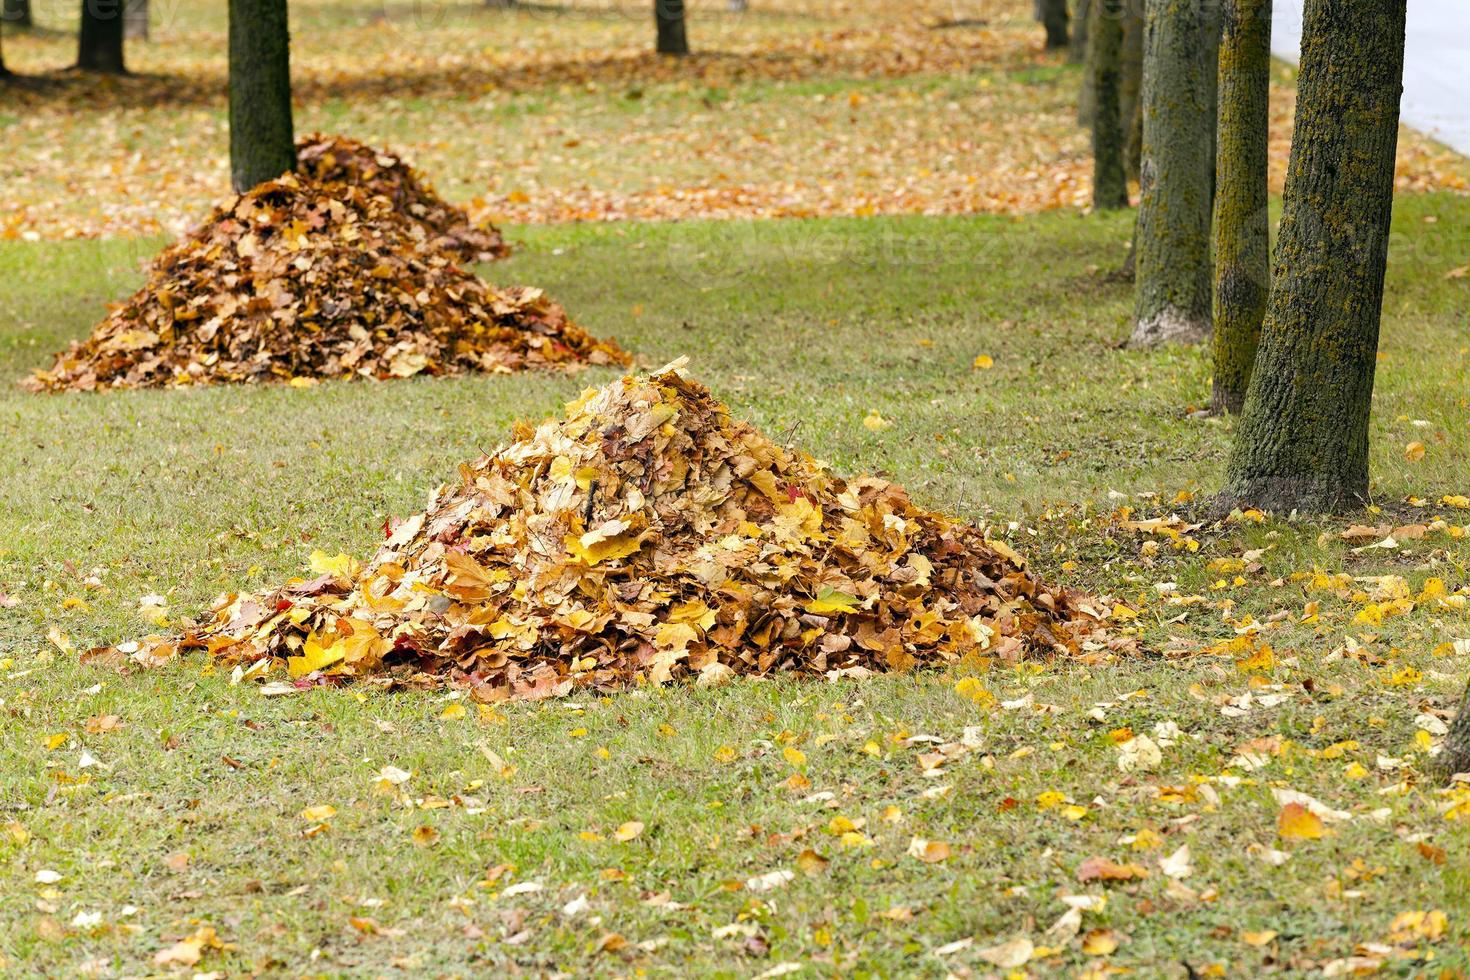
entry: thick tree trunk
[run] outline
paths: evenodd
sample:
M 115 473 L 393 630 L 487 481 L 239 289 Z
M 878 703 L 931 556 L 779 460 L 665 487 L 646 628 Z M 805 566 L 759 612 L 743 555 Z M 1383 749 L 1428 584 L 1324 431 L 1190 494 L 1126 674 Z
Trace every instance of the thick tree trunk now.
M 1219 61 L 1218 161 L 1214 219 L 1214 341 L 1212 407 L 1216 413 L 1238 413 L 1243 406 L 1269 297 L 1269 223 L 1267 191 L 1271 0 L 1225 0 L 1223 30 Z
M 229 98 L 232 185 L 241 192 L 296 168 L 289 71 L 289 35 L 286 0 L 229 0 Z
M 34 25 L 30 0 L 0 0 L 0 18 L 4 24 L 12 29 L 31 29 Z
M 1096 210 L 1126 208 L 1129 202 L 1123 159 L 1124 134 L 1120 109 L 1120 92 L 1121 54 L 1124 29 L 1119 0 L 1095 0 L 1092 12 L 1094 20 L 1090 33 L 1093 49 L 1090 66 L 1095 100 L 1092 139 L 1094 159 L 1093 205 Z
M 125 37 L 131 40 L 149 40 L 149 11 L 148 0 L 125 0 L 125 11 L 124 15 Z
M 1458 773 L 1470 773 L 1470 686 L 1467 687 L 1456 716 L 1450 727 L 1448 734 L 1435 761 L 1435 767 L 1446 779 Z
M 1139 177 L 1142 140 L 1142 101 L 1143 57 L 1145 20 L 1141 0 L 1122 0 L 1124 11 L 1120 85 L 1120 116 L 1124 130 L 1123 149 L 1124 170 L 1128 179 L 1137 181 Z
M 123 50 L 124 37 L 122 0 L 83 0 L 78 40 L 78 56 L 76 66 L 79 70 L 110 74 L 122 74 L 126 72 Z
M 1044 26 L 1046 35 L 1045 47 L 1049 50 L 1067 47 L 1070 39 L 1067 0 L 1040 0 L 1040 18 Z
M 685 23 L 684 0 L 654 0 L 654 11 L 657 33 L 656 49 L 658 53 L 683 56 L 689 53 Z
M 1366 501 L 1368 486 L 1368 433 L 1391 214 L 1405 37 L 1406 0 L 1307 0 L 1292 145 L 1268 313 L 1232 455 L 1222 504 L 1258 507 L 1280 513 L 1331 513 Z
M 1138 224 L 1136 310 L 1131 343 L 1140 347 L 1169 342 L 1200 343 L 1211 333 L 1210 230 L 1214 168 L 1215 99 L 1219 19 L 1216 5 L 1198 0 L 1148 0 L 1142 101 L 1143 145 L 1140 170 L 1141 202 Z

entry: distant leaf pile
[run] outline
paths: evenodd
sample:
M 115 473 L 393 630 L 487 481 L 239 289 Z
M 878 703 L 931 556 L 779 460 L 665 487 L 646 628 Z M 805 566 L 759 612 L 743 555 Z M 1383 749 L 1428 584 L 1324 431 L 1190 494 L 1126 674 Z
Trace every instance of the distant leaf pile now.
M 487 262 L 506 257 L 511 253 L 499 230 L 489 223 L 478 225 L 472 223 L 465 211 L 441 199 L 416 170 L 398 157 L 345 137 L 324 135 L 317 133 L 297 139 L 299 172 L 303 177 L 325 184 L 349 184 L 390 200 L 397 211 L 422 226 L 429 236 L 429 244 L 454 256 L 461 262 Z
M 1106 605 L 1042 583 L 1003 542 L 915 506 L 903 488 L 872 476 L 846 481 L 809 456 L 780 447 L 750 425 L 733 419 L 705 388 L 683 376 L 677 363 L 650 378 L 625 378 L 570 403 L 565 419 L 518 431 L 519 441 L 461 469 L 461 480 L 433 492 L 426 511 L 398 524 L 366 567 L 344 557 L 314 556 L 312 580 L 292 580 L 273 594 L 222 598 L 208 623 L 183 638 L 124 644 L 114 652 L 156 666 L 181 650 L 201 647 L 237 669 L 237 677 L 261 677 L 283 662 L 297 686 L 370 675 L 412 686 L 460 684 L 481 701 L 541 698 L 588 686 L 600 690 L 689 678 L 712 684 L 736 674 L 798 673 L 854 676 L 921 665 L 1058 655 L 1101 661 L 1127 644 L 1102 632 Z
M 629 357 L 614 342 L 597 340 L 569 320 L 564 310 L 533 288 L 495 289 L 459 267 L 419 220 L 408 217 L 375 183 L 320 182 L 292 174 L 257 186 L 216 210 L 208 222 L 156 258 L 144 287 L 110 313 L 90 337 L 58 355 L 51 369 L 39 371 L 26 383 L 33 390 L 80 390 L 349 377 L 399 377 L 629 363 Z

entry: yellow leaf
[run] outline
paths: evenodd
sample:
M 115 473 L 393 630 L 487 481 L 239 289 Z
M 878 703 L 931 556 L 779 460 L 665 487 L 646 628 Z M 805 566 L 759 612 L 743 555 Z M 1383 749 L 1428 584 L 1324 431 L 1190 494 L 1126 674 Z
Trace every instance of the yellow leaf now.
M 791 766 L 799 768 L 805 765 L 807 760 L 805 754 L 801 751 L 792 746 L 786 746 L 783 750 L 783 757 Z
M 1081 949 L 1086 955 L 1095 956 L 1104 956 L 1112 954 L 1118 949 L 1120 942 L 1118 934 L 1109 929 L 1094 929 L 1083 937 Z
M 1408 443 L 1404 450 L 1404 458 L 1410 462 L 1416 462 L 1424 458 L 1426 448 L 1423 443 L 1416 441 Z
M 309 561 L 311 570 L 319 575 L 328 574 L 339 577 L 351 576 L 354 563 L 350 556 L 340 553 L 335 556 L 329 556 L 317 549 L 311 555 Z
M 976 356 L 972 364 L 972 369 L 983 370 L 988 370 L 994 367 L 994 359 L 987 354 L 981 354 Z
M 629 821 L 620 825 L 614 833 L 615 839 L 621 842 L 627 842 L 636 838 L 641 835 L 645 828 L 644 822 L 636 821 Z
M 863 420 L 864 427 L 874 432 L 883 430 L 891 427 L 893 423 L 889 420 L 883 418 L 876 409 L 872 409 Z
M 1288 803 L 1281 810 L 1278 820 L 1278 833 L 1282 838 L 1307 840 L 1323 838 L 1328 832 L 1323 821 L 1307 807 L 1299 803 Z
M 565 536 L 564 543 L 569 553 L 582 563 L 590 566 L 630 556 L 641 548 L 647 534 L 640 521 L 633 520 L 633 515 L 628 518 L 609 520 L 579 536 L 570 534 Z
M 714 756 L 715 761 L 723 764 L 727 764 L 734 761 L 737 757 L 737 753 L 735 749 L 728 745 L 723 745 L 716 749 Z
M 326 647 L 321 646 L 320 642 L 313 633 L 307 639 L 303 645 L 302 654 L 298 656 L 288 657 L 287 664 L 289 677 L 300 678 L 325 668 L 344 659 L 347 651 L 347 645 L 339 639 Z
M 1277 937 L 1278 933 L 1274 930 L 1267 930 L 1257 931 L 1241 931 L 1240 938 L 1247 944 L 1254 947 L 1263 947 L 1269 944 Z
M 445 707 L 439 717 L 444 720 L 457 720 L 465 717 L 467 712 L 463 704 L 457 703 L 453 703 Z
M 975 677 L 966 677 L 957 682 L 955 686 L 956 693 L 978 705 L 985 707 L 994 706 L 997 702 L 997 698 Z
M 913 837 L 907 849 L 907 854 L 925 863 L 940 863 L 948 859 L 951 854 L 951 847 L 947 842 L 926 840 L 918 837 Z
M 301 819 L 311 822 L 319 822 L 329 820 L 337 813 L 335 807 L 329 804 L 323 804 L 309 807 L 300 812 Z
M 427 847 L 435 844 L 439 840 L 440 834 L 434 827 L 427 825 L 421 825 L 413 830 L 411 834 L 411 838 L 414 844 L 421 847 Z
M 806 607 L 809 612 L 815 615 L 827 615 L 837 613 L 848 613 L 858 609 L 859 601 L 856 596 L 830 588 L 825 588 L 820 591 L 815 599 L 808 603 Z

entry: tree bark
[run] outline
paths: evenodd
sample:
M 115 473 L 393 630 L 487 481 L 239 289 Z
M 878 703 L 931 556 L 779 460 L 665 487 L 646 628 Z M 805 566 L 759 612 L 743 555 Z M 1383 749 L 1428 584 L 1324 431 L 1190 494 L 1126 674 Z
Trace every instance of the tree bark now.
M 32 10 L 30 0 L 0 0 L 0 19 L 3 19 L 4 24 L 14 29 L 31 29 L 34 25 Z
M 1075 64 L 1085 63 L 1089 33 L 1091 10 L 1093 0 L 1075 0 L 1072 27 L 1072 35 L 1068 48 L 1068 62 Z
M 296 168 L 289 70 L 289 35 L 286 0 L 229 0 L 229 100 L 232 185 L 239 193 Z
M 124 16 L 124 31 L 126 39 L 148 40 L 150 24 L 148 0 L 126 0 Z
M 1144 25 L 1143 9 L 1140 0 L 1122 0 L 1124 11 L 1120 83 L 1120 116 L 1123 127 L 1123 164 L 1127 179 L 1139 180 L 1142 139 L 1142 106 L 1141 101 L 1143 69 Z
M 1390 225 L 1405 38 L 1406 0 L 1307 0 L 1292 146 L 1268 312 L 1231 459 L 1222 504 L 1251 506 L 1280 513 L 1329 513 L 1366 502 L 1368 489 L 1368 432 Z
M 1149 346 L 1169 342 L 1200 343 L 1211 333 L 1211 287 L 1210 232 L 1214 162 L 1215 99 L 1219 19 L 1215 4 L 1199 0 L 1148 0 L 1145 34 L 1145 68 L 1142 93 L 1143 143 L 1140 171 L 1141 201 L 1138 224 L 1136 309 L 1131 344 Z
M 681 56 L 689 54 L 685 22 L 685 9 L 684 0 L 654 0 L 654 14 L 657 32 L 656 49 L 658 53 Z
M 1040 5 L 1041 20 L 1044 26 L 1046 35 L 1045 48 L 1051 50 L 1067 47 L 1070 39 L 1067 0 L 1041 0 Z
M 1092 9 L 1093 24 L 1089 32 L 1093 49 L 1090 68 L 1093 76 L 1094 110 L 1092 137 L 1094 163 L 1093 206 L 1097 210 L 1125 208 L 1130 203 L 1123 161 L 1124 136 L 1120 108 L 1121 51 L 1123 42 L 1122 3 L 1117 0 L 1095 0 Z
M 1267 181 L 1268 149 L 1271 0 L 1225 0 L 1223 30 L 1219 59 L 1218 159 L 1214 220 L 1214 333 L 1212 409 L 1217 413 L 1238 413 L 1243 407 L 1269 296 L 1269 225 Z
M 1440 752 L 1435 761 L 1435 769 L 1446 779 L 1460 773 L 1470 773 L 1470 685 L 1467 685 L 1466 691 Z
M 80 70 L 108 74 L 125 74 L 122 0 L 82 0 L 82 9 L 78 39 L 78 55 L 76 67 Z

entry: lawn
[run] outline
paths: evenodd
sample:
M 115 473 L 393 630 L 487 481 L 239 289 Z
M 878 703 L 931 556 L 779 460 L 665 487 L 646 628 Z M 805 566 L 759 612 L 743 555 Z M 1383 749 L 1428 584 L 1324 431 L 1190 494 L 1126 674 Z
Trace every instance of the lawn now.
M 0 243 L 0 600 L 0 970 L 16 976 L 145 975 L 161 949 L 223 974 L 460 976 L 516 973 L 679 976 L 990 975 L 1027 952 L 1031 975 L 1255 976 L 1380 963 L 1388 976 L 1470 970 L 1470 793 L 1446 793 L 1419 773 L 1470 666 L 1465 601 L 1470 480 L 1465 379 L 1469 197 L 1407 193 L 1398 200 L 1373 427 L 1376 512 L 1329 523 L 1275 523 L 1254 514 L 1192 528 L 1221 477 L 1232 424 L 1193 412 L 1208 401 L 1208 370 L 1199 352 L 1123 350 L 1131 288 L 1110 275 L 1126 251 L 1130 216 L 1042 215 L 510 227 L 523 250 L 485 275 L 542 285 L 595 332 L 614 334 L 650 368 L 681 355 L 733 410 L 847 471 L 876 471 L 906 484 L 924 504 L 988 524 L 1049 578 L 1112 596 L 1148 654 L 1095 667 L 1061 663 L 839 683 L 743 682 L 716 690 L 656 689 L 484 709 L 448 694 L 317 690 L 271 700 L 196 657 L 170 669 L 124 674 L 78 664 L 79 650 L 152 631 L 139 600 L 163 595 L 168 618 L 198 615 L 218 592 L 269 585 L 301 571 L 313 550 L 370 554 L 388 517 L 411 514 L 460 461 L 502 442 L 515 418 L 538 420 L 608 373 L 35 397 L 11 385 L 133 287 L 160 239 Z M 1309 794 L 1325 817 L 1322 838 L 1280 836 L 1281 790 Z M 1104 856 L 1139 878 L 1082 881 Z M 1137 760 L 1131 730 L 1160 746 L 1159 761 Z M 1350 522 L 1384 527 L 1343 541 Z M 893 425 L 875 431 L 862 423 L 874 409 Z

